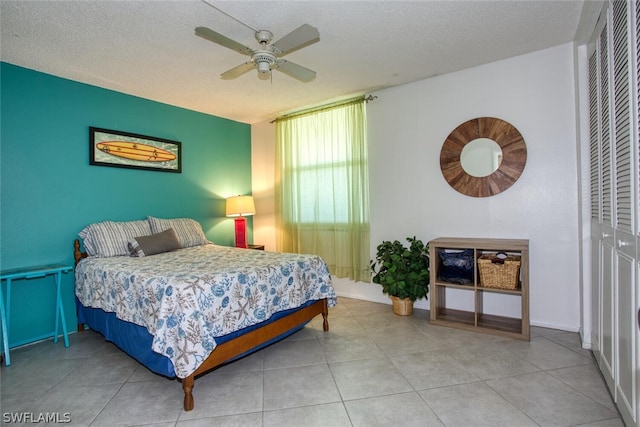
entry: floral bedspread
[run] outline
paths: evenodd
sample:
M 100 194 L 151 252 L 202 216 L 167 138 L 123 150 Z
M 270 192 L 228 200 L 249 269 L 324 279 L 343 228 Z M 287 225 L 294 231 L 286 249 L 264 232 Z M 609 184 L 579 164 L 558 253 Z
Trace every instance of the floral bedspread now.
M 326 264 L 317 256 L 232 248 L 208 244 L 140 258 L 134 257 L 88 258 L 81 260 L 76 269 L 76 295 L 83 305 L 116 313 L 117 318 L 145 327 L 153 337 L 152 350 L 170 358 L 179 379 L 188 376 L 206 359 L 216 346 L 216 338 L 269 319 L 276 312 L 298 307 L 308 301 L 328 298 L 329 307 L 336 305 L 336 296 Z

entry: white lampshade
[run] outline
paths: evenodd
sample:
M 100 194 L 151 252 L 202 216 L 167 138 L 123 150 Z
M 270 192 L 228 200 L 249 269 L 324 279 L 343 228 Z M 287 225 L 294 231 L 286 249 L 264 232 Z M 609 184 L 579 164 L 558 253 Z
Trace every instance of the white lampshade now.
M 252 196 L 234 196 L 226 199 L 226 217 L 246 216 L 255 215 L 255 206 L 254 201 Z

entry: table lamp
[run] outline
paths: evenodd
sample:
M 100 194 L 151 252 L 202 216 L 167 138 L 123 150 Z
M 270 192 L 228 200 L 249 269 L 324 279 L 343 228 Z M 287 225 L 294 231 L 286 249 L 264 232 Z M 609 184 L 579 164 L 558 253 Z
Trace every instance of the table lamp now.
M 235 217 L 235 247 L 246 248 L 248 247 L 247 240 L 247 233 L 246 216 L 255 215 L 255 208 L 254 201 L 252 196 L 242 196 L 238 195 L 226 199 L 226 217 Z

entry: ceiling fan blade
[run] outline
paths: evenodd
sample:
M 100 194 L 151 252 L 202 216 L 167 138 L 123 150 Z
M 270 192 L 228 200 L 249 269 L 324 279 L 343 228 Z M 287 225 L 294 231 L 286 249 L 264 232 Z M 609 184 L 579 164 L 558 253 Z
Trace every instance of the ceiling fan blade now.
M 307 24 L 304 24 L 272 44 L 272 48 L 275 48 L 275 52 L 277 56 L 282 56 L 317 42 L 320 40 L 318 29 Z
M 278 59 L 272 68 L 282 72 L 292 77 L 305 83 L 314 80 L 316 76 L 316 72 L 304 67 L 289 61 L 282 59 Z
M 215 43 L 233 50 L 246 55 L 253 55 L 253 50 L 248 47 L 241 44 L 227 37 L 208 28 L 204 27 L 198 27 L 194 30 L 196 35 Z
M 231 69 L 221 74 L 221 79 L 227 80 L 234 79 L 247 72 L 257 67 L 253 62 L 247 62 Z

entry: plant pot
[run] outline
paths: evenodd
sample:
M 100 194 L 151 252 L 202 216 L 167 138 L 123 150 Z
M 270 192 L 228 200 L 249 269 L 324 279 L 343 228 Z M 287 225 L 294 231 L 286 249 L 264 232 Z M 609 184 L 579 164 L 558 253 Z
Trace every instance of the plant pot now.
M 413 302 L 410 298 L 401 299 L 395 296 L 390 296 L 392 303 L 393 310 L 394 314 L 404 316 L 412 315 L 413 311 Z

